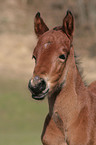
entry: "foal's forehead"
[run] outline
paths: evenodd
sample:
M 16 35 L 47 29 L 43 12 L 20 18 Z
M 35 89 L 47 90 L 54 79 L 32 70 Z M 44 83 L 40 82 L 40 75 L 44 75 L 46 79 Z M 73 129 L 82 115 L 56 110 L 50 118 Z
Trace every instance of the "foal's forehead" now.
M 59 31 L 54 30 L 50 30 L 46 32 L 40 36 L 37 44 L 33 52 L 33 53 L 35 56 L 38 52 L 38 54 L 42 52 L 45 52 L 50 53 L 55 52 L 59 53 L 59 52 L 63 51 L 63 50 L 68 52 L 70 49 L 70 40 L 64 32 L 61 31 L 63 30 L 57 30 Z M 53 51 L 56 50 L 58 51 Z
M 38 42 L 41 44 L 50 43 L 63 43 L 64 45 L 64 42 L 67 43 L 71 42 L 70 41 L 66 34 L 63 32 L 61 31 L 63 30 L 57 30 L 59 31 L 54 30 L 50 30 L 46 32 L 40 37 Z

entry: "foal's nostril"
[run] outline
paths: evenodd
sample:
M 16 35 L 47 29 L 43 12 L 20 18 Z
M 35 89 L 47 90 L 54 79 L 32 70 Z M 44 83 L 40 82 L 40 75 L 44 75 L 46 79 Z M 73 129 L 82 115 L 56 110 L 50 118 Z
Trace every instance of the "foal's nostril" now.
M 46 88 L 46 81 L 45 83 L 44 79 L 41 79 L 40 83 L 38 85 L 39 89 L 41 92 L 45 90 Z

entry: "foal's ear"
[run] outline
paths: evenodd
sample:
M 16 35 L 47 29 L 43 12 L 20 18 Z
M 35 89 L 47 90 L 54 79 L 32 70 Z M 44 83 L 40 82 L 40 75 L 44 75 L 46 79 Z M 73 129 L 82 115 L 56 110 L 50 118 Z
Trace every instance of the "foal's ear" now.
M 35 17 L 34 24 L 34 28 L 35 32 L 38 37 L 44 33 L 45 32 L 49 30 L 49 29 L 46 25 L 41 17 L 40 18 L 40 13 L 38 12 Z
M 68 10 L 66 15 L 64 19 L 63 20 L 63 29 L 64 31 L 70 39 L 72 39 L 74 30 L 74 18 L 71 12 L 71 11 Z

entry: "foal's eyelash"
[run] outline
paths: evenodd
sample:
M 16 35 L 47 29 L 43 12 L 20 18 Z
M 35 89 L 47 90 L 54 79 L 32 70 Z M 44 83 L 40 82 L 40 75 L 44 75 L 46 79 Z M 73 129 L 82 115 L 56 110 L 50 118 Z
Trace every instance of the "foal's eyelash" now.
M 35 59 L 36 61 L 36 58 L 33 54 L 32 59 Z

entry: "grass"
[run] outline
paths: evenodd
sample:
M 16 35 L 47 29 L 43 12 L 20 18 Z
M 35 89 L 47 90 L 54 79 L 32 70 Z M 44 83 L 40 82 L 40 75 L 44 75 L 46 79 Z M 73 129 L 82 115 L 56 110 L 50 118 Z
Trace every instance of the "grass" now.
M 20 133 L 12 132 L 14 133 L 10 133 L 0 134 L 0 143 L 3 145 L 39 145 L 37 144 L 41 145 L 40 138 L 38 137 L 39 135 L 40 134 L 36 132 L 35 135 L 30 132 L 24 133 L 25 132 Z
M 32 100 L 30 96 L 30 93 L 27 88 L 27 81 L 13 80 L 6 80 L 1 79 L 0 82 L 0 144 L 5 145 L 41 145 L 41 140 L 40 138 L 42 130 L 45 117 L 47 114 L 47 103 L 46 101 L 42 101 L 40 102 Z

